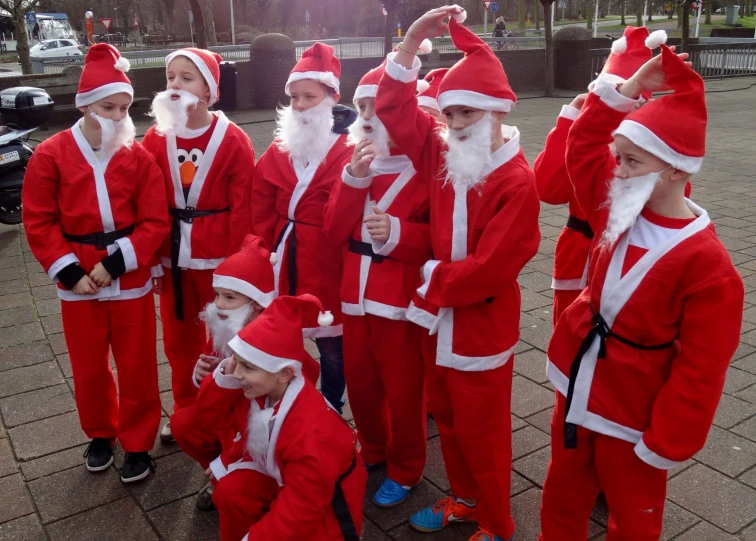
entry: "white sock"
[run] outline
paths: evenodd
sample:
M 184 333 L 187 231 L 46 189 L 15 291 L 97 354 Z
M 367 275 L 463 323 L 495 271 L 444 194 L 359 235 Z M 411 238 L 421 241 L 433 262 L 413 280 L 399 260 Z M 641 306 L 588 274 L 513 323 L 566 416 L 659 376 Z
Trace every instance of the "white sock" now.
M 468 507 L 472 507 L 471 508 L 476 506 L 476 499 L 465 499 L 454 497 L 455 502 L 464 504 Z

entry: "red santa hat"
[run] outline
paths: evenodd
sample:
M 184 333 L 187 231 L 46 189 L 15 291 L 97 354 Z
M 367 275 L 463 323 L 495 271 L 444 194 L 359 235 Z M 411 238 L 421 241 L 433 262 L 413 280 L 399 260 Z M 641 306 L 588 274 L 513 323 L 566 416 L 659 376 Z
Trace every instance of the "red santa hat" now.
M 120 93 L 126 93 L 133 98 L 133 89 L 130 81 L 126 75 L 130 67 L 129 61 L 121 55 L 117 48 L 109 44 L 99 43 L 90 47 L 85 60 L 85 65 L 81 75 L 75 101 L 76 107 L 84 107 L 112 95 Z
M 259 237 L 249 234 L 244 239 L 241 250 L 229 257 L 216 268 L 213 275 L 213 286 L 228 289 L 243 294 L 267 308 L 275 297 L 273 264 L 277 261 L 276 252 L 271 253 L 266 247 L 265 242 Z
M 386 63 L 385 59 L 380 66 L 371 70 L 364 75 L 357 86 L 353 99 L 354 103 L 363 98 L 375 98 L 377 94 L 378 86 L 385 71 Z M 421 44 L 418 50 L 419 54 L 429 54 L 432 50 L 432 43 L 429 39 L 424 39 Z M 398 50 L 398 45 L 395 49 Z
M 665 73 L 665 80 L 673 92 L 650 102 L 629 114 L 613 134 L 626 136 L 632 142 L 675 168 L 691 174 L 699 172 L 705 153 L 705 145 L 707 118 L 704 84 L 702 78 L 672 51 L 665 44 L 662 48 L 662 68 Z
M 326 312 L 318 298 L 308 293 L 298 296 L 282 296 L 273 300 L 266 310 L 237 334 L 228 345 L 241 359 L 268 372 L 275 373 L 288 366 L 292 367 L 297 375 L 301 374 L 302 360 L 307 355 L 304 349 L 303 328 L 313 327 L 316 320 L 320 326 L 330 326 L 333 322 L 333 317 L 330 312 Z
M 220 64 L 223 60 L 219 54 L 208 50 L 195 48 L 184 48 L 173 52 L 166 57 L 166 69 L 175 58 L 181 56 L 186 57 L 194 63 L 209 87 L 210 94 L 209 107 L 218 101 L 219 95 L 220 69 Z
M 663 30 L 658 30 L 650 34 L 646 27 L 633 27 L 627 26 L 625 30 L 623 36 L 612 43 L 611 52 L 597 79 L 614 84 L 618 84 L 627 80 L 646 62 L 652 58 L 652 50 L 667 42 L 667 33 Z
M 335 93 L 340 93 L 340 83 L 341 65 L 339 60 L 334 55 L 334 49 L 330 46 L 316 41 L 309 49 L 305 50 L 301 58 L 296 64 L 289 77 L 285 87 L 286 94 L 290 97 L 290 85 L 294 82 L 301 80 L 313 80 L 321 83 L 333 89 Z
M 449 69 L 440 84 L 438 101 L 441 111 L 449 106 L 460 105 L 490 111 L 508 112 L 516 101 L 516 96 L 510 86 L 502 65 L 489 46 L 476 35 L 457 21 L 467 13 L 463 11 L 459 14 L 452 16 L 449 23 L 449 32 L 455 46 L 464 53 L 464 57 Z
M 437 100 L 438 95 L 441 83 L 449 68 L 440 68 L 428 72 L 424 79 L 418 80 L 417 85 L 418 95 L 417 93 L 418 105 L 432 108 L 440 113 L 441 109 Z

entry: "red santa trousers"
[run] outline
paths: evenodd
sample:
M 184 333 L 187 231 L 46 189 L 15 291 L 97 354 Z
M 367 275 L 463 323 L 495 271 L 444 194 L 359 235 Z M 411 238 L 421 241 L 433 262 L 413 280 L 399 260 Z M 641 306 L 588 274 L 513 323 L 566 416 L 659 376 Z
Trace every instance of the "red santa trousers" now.
M 210 462 L 220 455 L 222 451 L 221 442 L 216 434 L 205 431 L 198 427 L 196 406 L 192 405 L 175 412 L 171 417 L 171 432 L 180 448 L 206 470 L 209 466 Z
M 655 468 L 640 460 L 634 452 L 634 444 L 578 426 L 578 438 L 577 449 L 564 449 L 564 397 L 557 393 L 557 402 L 551 424 L 551 459 L 544 487 L 541 512 L 542 533 L 539 539 L 543 541 L 583 541 L 587 539 L 589 518 L 599 492 L 603 492 L 609 509 L 609 518 L 606 541 L 658 541 L 661 535 L 666 491 L 667 471 Z
M 435 421 L 439 431 L 443 456 L 452 494 L 456 497 L 466 499 L 477 499 L 476 520 L 481 527 L 504 539 L 509 539 L 515 530 L 510 508 L 510 492 L 512 455 L 511 438 L 511 396 L 513 372 L 513 358 L 497 369 L 482 371 L 461 371 L 436 365 L 436 336 L 425 335 L 422 342 L 423 354 L 426 364 L 427 389 Z
M 275 500 L 279 489 L 277 483 L 273 478 L 254 470 L 244 469 L 231 472 L 218 481 L 213 491 L 212 500 L 218 510 L 220 527 L 220 541 L 241 541 L 249 532 L 250 528 L 270 510 L 271 503 Z
M 583 290 L 554 290 L 554 296 L 552 320 L 554 327 L 562 313 L 575 301 L 582 291 Z
M 206 326 L 199 318 L 200 313 L 208 303 L 213 301 L 215 295 L 212 286 L 213 270 L 201 270 L 187 269 L 181 271 L 184 306 L 184 320 L 180 321 L 175 318 L 173 286 L 170 269 L 165 269 L 163 292 L 160 301 L 160 314 L 163 332 L 164 351 L 171 367 L 172 390 L 174 399 L 174 412 L 193 404 L 198 390 L 192 382 L 195 365 L 207 341 Z
M 344 316 L 344 369 L 350 405 L 357 429 L 364 461 L 368 463 L 376 463 L 387 460 L 387 476 L 400 485 L 415 486 L 422 478 L 426 455 L 426 424 L 424 408 L 424 368 L 420 344 L 421 328 L 410 322 L 393 320 L 368 314 L 364 316 Z
M 117 438 L 125 452 L 147 452 L 153 447 L 160 421 L 161 407 L 158 385 L 155 312 L 153 296 L 149 294 L 137 299 L 104 301 L 60 301 L 64 333 L 72 368 L 76 400 L 81 426 L 88 438 Z M 118 380 L 118 391 L 108 359 L 111 349 L 115 362 Z

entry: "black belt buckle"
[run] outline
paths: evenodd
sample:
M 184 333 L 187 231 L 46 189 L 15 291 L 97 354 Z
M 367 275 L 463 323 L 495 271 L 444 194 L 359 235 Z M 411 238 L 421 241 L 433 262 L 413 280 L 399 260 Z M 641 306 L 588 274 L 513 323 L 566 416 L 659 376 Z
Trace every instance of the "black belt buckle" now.
M 194 207 L 185 207 L 185 209 L 183 209 L 181 220 L 185 222 L 185 223 L 192 224 L 194 220 L 193 212 L 196 210 Z
M 103 232 L 98 232 L 93 235 L 94 237 L 94 245 L 97 250 L 107 250 L 107 243 L 106 234 Z

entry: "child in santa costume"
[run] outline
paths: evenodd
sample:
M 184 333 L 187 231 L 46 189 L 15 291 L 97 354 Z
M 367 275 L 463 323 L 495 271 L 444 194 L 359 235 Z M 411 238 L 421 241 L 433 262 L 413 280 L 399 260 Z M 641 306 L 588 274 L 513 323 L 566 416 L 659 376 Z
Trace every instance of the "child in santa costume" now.
M 452 495 L 411 517 L 410 524 L 419 531 L 438 531 L 452 522 L 477 520 L 480 530 L 471 538 L 476 541 L 510 540 L 514 530 L 509 501 L 511 472 L 511 425 L 510 408 L 513 356 L 519 335 L 520 293 L 516 279 L 521 269 L 536 253 L 540 237 L 538 226 L 539 203 L 533 174 L 520 148 L 518 129 L 500 125 L 516 99 L 501 65 L 488 46 L 454 18 L 466 14 L 459 6 L 447 6 L 430 11 L 411 26 L 398 52 L 390 55 L 376 98 L 377 115 L 387 127 L 391 139 L 409 156 L 415 169 L 428 181 L 430 190 L 432 259 L 422 267 L 424 284 L 416 291 L 428 310 L 408 311 L 408 318 L 432 328 L 423 345 L 430 402 L 439 432 Z M 456 45 L 466 56 L 448 71 L 441 83 L 437 101 L 447 117 L 448 128 L 439 125 L 433 117 L 419 111 L 414 89 L 420 64 L 414 53 L 421 41 L 448 31 Z M 442 21 L 452 15 L 448 28 Z
M 541 201 L 553 205 L 569 204 L 569 218 L 558 239 L 555 250 L 552 286 L 554 297 L 552 318 L 555 325 L 564 309 L 572 303 L 587 285 L 588 259 L 593 233 L 583 211 L 575 198 L 567 171 L 565 156 L 568 132 L 578 115 L 587 95 L 581 94 L 568 105 L 563 106 L 555 126 L 548 135 L 544 148 L 534 162 L 534 172 Z M 662 30 L 656 31 L 651 38 L 646 27 L 626 27 L 623 37 L 612 43 L 612 52 L 603 67 L 601 74 L 589 87 L 593 87 L 597 81 L 624 82 L 652 57 L 652 50 L 666 41 L 666 33 Z
M 326 402 L 303 372 L 302 359 L 309 358 L 303 346 L 302 329 L 317 323 L 327 326 L 333 319 L 314 296 L 277 297 L 262 314 L 240 332 L 229 344 L 234 356 L 221 362 L 212 375 L 203 380 L 196 403 L 196 428 L 207 431 L 225 430 L 228 435 L 236 435 L 217 457 L 219 449 L 185 448 L 190 455 L 207 465 L 209 477 L 217 482 L 212 499 L 219 510 L 221 541 L 298 541 L 304 539 L 315 541 L 358 540 L 362 527 L 362 505 L 367 474 L 356 449 L 356 436 L 346 423 Z
M 418 91 L 417 96 L 419 108 L 423 111 L 433 116 L 441 123 L 445 124 L 447 118 L 443 115 L 437 100 L 439 89 L 444 76 L 449 70 L 449 68 L 439 68 L 428 72 L 423 80 L 418 80 L 417 87 Z
M 598 239 L 590 264 L 588 287 L 558 320 L 548 351 L 548 376 L 558 391 L 552 426 L 552 457 L 544 487 L 541 523 L 543 541 L 585 540 L 592 507 L 599 491 L 605 494 L 610 514 L 606 539 L 658 540 L 661 533 L 668 470 L 691 458 L 704 446 L 723 388 L 727 367 L 739 343 L 744 294 L 743 283 L 705 210 L 684 197 L 686 182 L 700 169 L 705 153 L 707 115 L 703 80 L 669 48 L 663 45 L 661 55 L 648 62 L 624 84 L 600 81 L 589 96 L 567 139 L 567 166 L 575 195 Z M 674 91 L 638 108 L 639 97 L 644 93 Z M 607 147 L 614 142 L 616 157 Z
M 127 75 L 129 62 L 107 43 L 90 47 L 74 101 L 84 116 L 72 128 L 59 133 L 39 145 L 29 163 L 24 182 L 23 219 L 30 248 L 52 280 L 57 283 L 64 332 L 72 368 L 77 406 L 82 429 L 91 441 L 86 453 L 88 471 L 104 471 L 113 461 L 112 446 L 116 437 L 126 453 L 121 478 L 125 483 L 148 477 L 151 467 L 150 451 L 158 428 L 161 410 L 157 379 L 156 332 L 150 268 L 158 248 L 169 228 L 162 174 L 151 155 L 134 139 L 135 127 L 128 113 L 134 93 Z M 111 350 L 117 367 L 118 393 L 109 362 Z
M 375 97 L 384 69 L 383 65 L 370 71 L 361 79 L 353 98 L 360 117 L 350 128 L 350 142 L 355 145 L 351 163 L 344 168 L 341 179 L 336 183 L 325 211 L 325 232 L 335 245 L 343 246 L 344 268 L 341 283 L 341 305 L 344 328 L 344 368 L 350 403 L 361 445 L 361 454 L 370 469 L 386 463 L 388 476 L 373 498 L 373 502 L 380 507 L 392 507 L 404 501 L 412 488 L 420 482 L 425 464 L 426 436 L 423 402 L 424 372 L 420 346 L 420 328 L 406 319 L 406 311 L 417 283 L 421 265 L 431 258 L 429 227 L 429 194 L 427 181 L 415 171 L 409 159 L 392 142 L 385 127 L 375 115 Z
M 169 213 L 172 218 L 172 230 L 160 249 L 161 263 L 154 271 L 157 289 L 161 290 L 160 308 L 165 352 L 171 367 L 174 412 L 193 404 L 197 389 L 191 383 L 194 367 L 206 340 L 206 326 L 199 316 L 205 305 L 213 300 L 213 270 L 227 257 L 237 251 L 251 227 L 248 204 L 254 171 L 254 151 L 247 135 L 221 112 L 211 112 L 207 109 L 217 102 L 221 56 L 206 50 L 189 48 L 178 50 L 166 57 L 167 90 L 155 96 L 151 110 L 157 122 L 145 135 L 142 143 L 155 157 L 164 174 Z M 161 440 L 168 442 L 173 441 L 169 422 L 161 431 Z
M 339 90 L 340 62 L 334 55 L 332 47 L 317 42 L 303 54 L 291 73 L 285 88 L 286 94 L 291 97 L 290 105 L 279 109 L 275 139 L 258 162 L 251 201 L 253 219 L 252 230 L 274 249 L 278 257 L 275 267 L 276 290 L 279 294 L 290 295 L 309 293 L 317 296 L 334 315 L 336 324 L 330 327 L 307 329 L 304 336 L 314 338 L 320 354 L 322 394 L 341 412 L 344 387 L 341 317 L 339 291 L 342 270 L 341 247 L 328 241 L 323 228 L 323 210 L 335 182 L 339 181 L 343 167 L 349 160 L 353 149 L 347 145 L 346 127 L 355 117 L 349 116 L 337 127 L 334 121 L 334 106 L 340 100 Z

